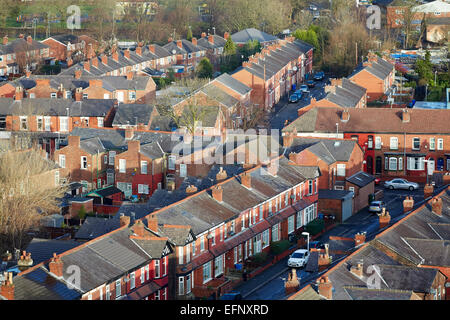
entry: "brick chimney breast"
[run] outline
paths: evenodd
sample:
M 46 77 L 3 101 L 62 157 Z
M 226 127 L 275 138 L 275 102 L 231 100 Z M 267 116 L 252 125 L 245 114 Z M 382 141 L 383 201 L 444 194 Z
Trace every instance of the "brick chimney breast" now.
M 318 279 L 316 283 L 317 283 L 319 294 L 328 300 L 332 300 L 332 288 L 333 290 L 332 284 L 328 277 L 323 277 L 319 279 Z
M 215 200 L 219 202 L 222 202 L 223 200 L 223 190 L 221 186 L 217 186 L 212 188 L 212 195 Z
M 128 71 L 127 74 L 127 80 L 132 80 L 134 76 L 134 72 L 132 71 Z
M 145 231 L 145 226 L 142 220 L 137 220 L 134 225 L 133 228 L 133 232 L 139 237 L 144 237 Z
M 182 49 L 182 41 L 181 40 L 177 40 L 177 42 L 176 43 L 178 48 Z
M 342 111 L 341 120 L 343 122 L 348 122 L 350 118 L 350 114 L 348 109 L 346 109 Z
M 50 263 L 49 264 L 49 268 L 51 273 L 58 277 L 63 277 L 63 263 L 61 259 L 54 253 Z
M 128 143 L 128 151 L 139 152 L 140 152 L 140 141 L 136 140 L 129 140 Z
M 403 123 L 407 123 L 410 122 L 410 111 L 409 113 L 408 109 L 403 109 L 402 112 L 402 121 Z
M 136 52 L 137 55 L 142 56 L 142 46 L 138 46 L 140 47 L 137 47 L 135 52 Z
M 148 229 L 152 230 L 154 232 L 158 232 L 158 219 L 156 214 L 152 214 L 152 215 L 147 216 L 147 223 Z
M 124 51 L 124 56 L 128 59 L 130 59 L 130 50 L 128 49 Z
M 251 175 L 247 173 L 243 173 L 245 174 L 241 175 L 241 181 L 242 185 L 243 185 L 249 189 L 251 189 Z
M 432 212 L 436 214 L 437 215 L 442 216 L 442 212 L 443 204 L 442 198 L 438 197 L 435 197 L 431 202 L 432 208 Z
M 134 129 L 132 128 L 129 128 L 125 129 L 125 139 L 128 140 L 132 139 L 134 135 Z
M 120 217 L 120 227 L 129 226 L 130 222 L 130 217 L 123 214 Z
M 214 36 L 213 35 L 209 35 L 208 38 L 208 42 L 214 44 Z
M 68 136 L 68 144 L 69 146 L 80 147 L 80 136 Z
M 102 55 L 101 58 L 101 62 L 105 65 L 107 65 L 108 61 L 108 57 L 106 55 Z
M 75 77 L 76 79 L 80 79 L 82 75 L 82 71 L 81 69 L 77 69 L 76 71 L 75 69 Z
M 192 42 L 193 45 L 197 46 L 197 38 L 193 37 L 191 42 Z
M 32 37 L 31 36 L 27 36 L 26 40 L 28 44 L 32 44 Z
M 149 45 L 148 48 L 151 53 L 155 54 L 155 45 L 153 44 L 151 45 Z
M 90 65 L 89 61 L 87 61 L 83 63 L 83 67 L 85 71 L 89 72 L 90 70 Z

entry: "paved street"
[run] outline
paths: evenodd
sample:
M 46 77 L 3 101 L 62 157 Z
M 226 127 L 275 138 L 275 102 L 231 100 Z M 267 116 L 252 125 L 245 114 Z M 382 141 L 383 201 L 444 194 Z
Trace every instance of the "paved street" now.
M 314 97 L 318 100 L 323 98 L 325 95 L 324 89 L 327 78 L 324 81 L 316 82 L 316 86 L 314 88 L 310 88 L 310 93 L 303 96 L 300 102 L 296 103 L 288 103 L 288 97 L 286 97 L 282 100 L 274 107 L 271 120 L 270 121 L 270 125 L 272 129 L 277 129 L 281 130 L 284 126 L 284 122 L 287 120 L 292 121 L 297 119 L 297 110 L 308 105 L 309 105 L 311 98 Z
M 287 258 L 285 258 L 271 268 L 236 289 L 242 293 L 244 300 L 281 300 L 286 298 L 284 291 L 284 281 L 288 278 Z M 366 208 L 353 216 L 343 223 L 337 226 L 320 237 L 318 240 L 324 243 L 328 242 L 329 236 L 353 237 L 356 233 L 367 231 L 367 241 L 372 240 L 379 231 L 378 226 L 378 218 L 376 214 L 369 213 Z M 424 200 L 423 191 L 423 185 L 420 189 L 412 192 L 400 190 L 390 190 L 384 189 L 384 200 L 391 217 L 392 224 L 406 216 L 403 212 L 403 201 L 406 196 L 413 196 L 416 208 L 423 204 Z M 321 273 L 308 273 L 301 269 L 297 269 L 297 274 L 300 279 L 301 288 L 310 283 L 313 283 Z M 434 194 L 439 193 L 443 189 L 437 189 Z M 332 265 L 336 264 L 341 260 L 335 260 Z

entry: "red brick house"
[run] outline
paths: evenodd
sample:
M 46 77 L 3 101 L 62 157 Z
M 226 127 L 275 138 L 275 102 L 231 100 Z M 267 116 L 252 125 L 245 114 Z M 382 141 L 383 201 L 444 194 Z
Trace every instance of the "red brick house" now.
M 395 0 L 388 5 L 386 9 L 386 15 L 387 23 L 390 28 L 401 28 L 405 23 L 405 19 L 411 19 L 412 25 L 421 27 L 420 26 L 423 19 L 444 19 L 450 17 L 450 4 L 444 1 L 439 0 L 417 5 L 417 2 L 404 0 Z
M 173 41 L 173 39 L 169 39 L 169 41 L 163 48 L 172 53 L 176 55 L 176 65 L 185 67 L 183 73 L 176 73 L 176 76 L 186 76 L 192 74 L 195 70 L 198 64 L 202 59 L 206 57 L 206 48 L 199 46 L 196 38 L 192 38 L 192 41 L 185 40 L 185 39 Z
M 82 36 L 78 36 L 70 34 L 65 34 L 63 35 L 57 35 L 53 36 L 41 41 L 43 43 L 49 46 L 49 56 L 56 60 L 61 61 L 67 61 L 70 57 L 72 64 L 74 60 L 75 61 L 80 61 L 86 59 L 90 59 L 95 56 L 95 52 L 98 48 L 98 42 L 90 37 L 86 35 Z
M 173 252 L 168 239 L 156 235 L 146 228 L 143 222 L 139 220 L 130 224 L 130 217 L 121 217 L 119 225 L 111 232 L 59 254 L 55 253 L 53 257 L 30 268 L 14 277 L 14 282 L 2 283 L 0 296 L 8 300 L 151 300 L 168 300 L 168 256 Z M 72 277 L 73 272 L 73 266 L 78 266 L 80 277 L 74 289 Z M 47 280 L 41 281 L 36 281 L 36 277 Z M 110 248 L 116 248 L 113 252 Z
M 362 87 L 367 89 L 367 101 L 369 102 L 377 100 L 385 100 L 392 93 L 395 80 L 395 65 L 386 60 L 379 57 L 373 53 L 369 53 L 368 60 L 355 70 L 348 78 L 353 82 Z
M 283 134 L 294 132 L 298 136 L 333 137 L 355 139 L 364 151 L 364 171 L 386 179 L 397 177 L 402 177 L 420 182 L 426 181 L 427 167 L 432 165 L 432 171 L 443 172 L 450 171 L 449 147 L 450 143 L 448 123 L 450 114 L 445 110 L 373 108 L 340 110 L 335 108 L 315 108 L 304 114 L 283 129 Z M 431 160 L 427 164 L 423 160 Z
M 316 167 L 304 167 L 291 164 L 284 158 L 280 158 L 278 163 L 274 163 L 266 168 L 269 172 L 263 180 L 260 166 L 245 173 L 228 179 L 207 190 L 195 192 L 183 200 L 156 211 L 148 216 L 157 219 L 159 225 L 191 226 L 194 237 L 182 245 L 178 245 L 176 251 L 176 263 L 174 279 L 176 284 L 176 299 L 184 299 L 192 293 L 196 298 L 213 296 L 217 297 L 232 290 L 232 284 L 229 273 L 256 253 L 268 251 L 270 243 L 289 238 L 292 234 L 317 217 L 318 179 L 319 173 Z M 268 177 L 275 182 L 270 184 Z
M 312 55 L 313 48 L 309 45 L 301 41 L 288 38 L 286 40 L 280 41 L 276 44 L 266 47 L 262 51 L 249 58 L 249 61 L 243 62 L 242 68 L 237 69 L 231 76 L 252 89 L 250 100 L 254 104 L 262 108 L 269 109 L 280 100 L 280 98 L 286 94 L 292 89 L 292 85 L 302 82 L 306 74 L 312 72 L 312 62 L 309 60 Z

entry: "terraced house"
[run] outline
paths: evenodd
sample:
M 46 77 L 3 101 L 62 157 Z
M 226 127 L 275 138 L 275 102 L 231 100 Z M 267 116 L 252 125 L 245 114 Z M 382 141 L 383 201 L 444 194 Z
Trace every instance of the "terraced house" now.
M 45 59 L 49 57 L 49 46 L 38 41 L 33 40 L 30 35 L 25 38 L 22 33 L 18 38 L 11 42 L 9 42 L 7 36 L 3 37 L 2 45 L 0 45 L 0 75 L 18 74 L 23 73 L 27 70 L 32 70 L 36 68 L 38 64 L 42 62 Z
M 363 109 L 351 109 L 323 108 L 318 107 L 308 111 L 283 129 L 283 135 L 292 132 L 297 136 L 332 137 L 355 139 L 364 151 L 364 171 L 384 178 L 403 177 L 425 183 L 429 166 L 429 172 L 450 172 L 449 133 L 448 123 L 450 114 L 446 110 L 404 109 L 377 109 L 373 108 Z
M 199 46 L 196 38 L 192 38 L 192 42 L 184 39 L 174 41 L 173 39 L 169 39 L 169 42 L 162 47 L 176 56 L 176 66 L 174 66 L 178 71 L 175 76 L 182 76 L 191 75 L 195 70 L 198 64 L 206 55 L 206 48 Z
M 2 285 L 0 293 L 0 299 L 13 300 L 146 300 L 167 300 L 168 266 L 168 255 L 173 251 L 167 238 L 157 236 L 147 230 L 141 221 L 130 221 L 130 217 L 121 217 L 120 222 L 120 228 L 62 253 L 53 256 L 21 273 L 14 277 L 8 275 L 7 279 L 2 279 Z M 72 275 L 74 270 L 78 270 L 80 277 L 79 281 L 73 281 Z
M 242 174 L 225 180 L 206 190 L 195 192 L 182 200 L 152 213 L 146 218 L 157 222 L 159 234 L 164 234 L 176 243 L 174 265 L 175 274 L 170 278 L 175 289 L 174 299 L 185 299 L 193 296 L 200 297 L 218 296 L 231 290 L 233 286 L 231 272 L 250 257 L 261 252 L 268 252 L 272 243 L 288 238 L 305 225 L 317 217 L 318 180 L 319 174 L 317 167 L 301 167 L 289 162 L 286 158 L 280 158 L 277 164 L 273 163 L 265 168 L 259 166 Z M 179 226 L 183 239 L 173 239 L 165 229 L 166 225 Z M 192 229 L 193 235 L 189 236 L 188 225 Z
M 372 241 L 365 243 L 358 249 L 324 274 L 313 284 L 293 295 L 288 299 L 295 300 L 313 299 L 330 300 L 449 300 L 449 268 L 450 262 L 448 252 L 449 236 L 448 229 L 450 220 L 449 207 L 449 200 L 450 190 L 446 189 L 401 220 L 386 229 L 375 237 Z
M 242 63 L 242 67 L 238 68 L 231 76 L 252 89 L 250 100 L 253 104 L 257 105 L 261 108 L 269 109 L 280 100 L 280 98 L 286 94 L 292 89 L 292 85 L 300 83 L 304 80 L 306 74 L 312 72 L 312 57 L 313 47 L 300 40 L 294 40 L 294 38 L 286 38 L 286 40 L 280 40 L 275 44 L 265 47 L 261 52 L 256 54 L 247 61 Z

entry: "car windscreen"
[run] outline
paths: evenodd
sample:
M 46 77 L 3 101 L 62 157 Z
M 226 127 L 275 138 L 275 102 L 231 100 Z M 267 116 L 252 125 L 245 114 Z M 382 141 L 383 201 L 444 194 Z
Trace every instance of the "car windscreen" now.
M 304 257 L 304 254 L 303 253 L 299 253 L 297 252 L 295 253 L 290 257 L 294 258 L 299 259 Z

